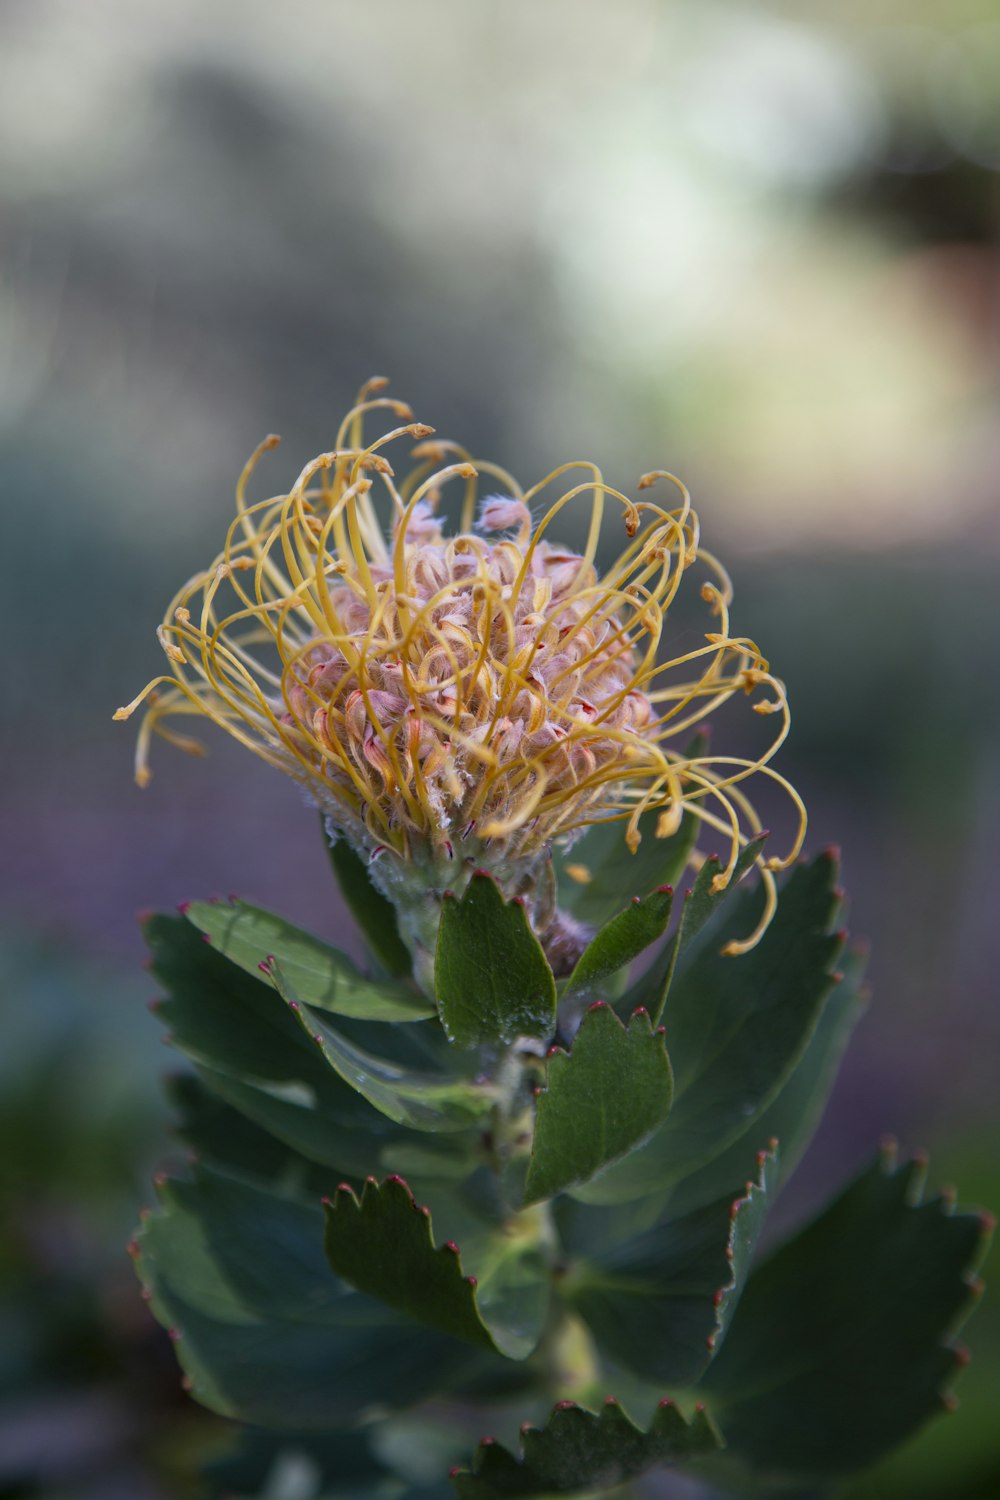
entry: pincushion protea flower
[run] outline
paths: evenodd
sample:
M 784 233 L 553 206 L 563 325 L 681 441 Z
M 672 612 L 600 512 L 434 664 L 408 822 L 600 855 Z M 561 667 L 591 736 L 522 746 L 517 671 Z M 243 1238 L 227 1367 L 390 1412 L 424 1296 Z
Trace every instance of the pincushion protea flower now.
M 730 634 L 731 585 L 723 567 L 700 544 L 698 520 L 682 483 L 662 471 L 642 476 L 639 491 L 672 484 L 679 497 L 674 509 L 618 493 L 592 464 L 566 464 L 526 491 L 497 465 L 475 461 L 454 443 L 437 441 L 404 403 L 379 395 L 387 382 L 375 379 L 362 388 L 330 451 L 307 464 L 288 494 L 249 505 L 245 489 L 258 458 L 278 441 L 269 437 L 248 461 L 237 489 L 237 513 L 218 558 L 179 590 L 158 632 L 170 669 L 114 716 L 124 719 L 145 703 L 137 750 L 137 781 L 146 784 L 151 734 L 199 754 L 201 745 L 170 727 L 180 715 L 206 716 L 301 783 L 325 814 L 332 835 L 346 837 L 373 862 L 373 878 L 397 899 L 415 865 L 423 882 L 454 885 L 457 868 L 488 865 L 510 893 L 530 891 L 553 843 L 567 844 L 590 824 L 618 819 L 633 851 L 642 814 L 656 809 L 655 837 L 671 835 L 686 810 L 728 840 L 729 858 L 718 879 L 725 884 L 759 820 L 743 784 L 754 774 L 773 778 L 790 794 L 800 819 L 791 853 L 761 865 L 773 906 L 771 870 L 789 864 L 801 847 L 805 813 L 795 791 L 769 765 L 790 725 L 784 689 L 753 642 Z M 688 752 L 692 730 L 735 694 L 763 690 L 753 710 L 776 717 L 777 733 L 756 759 Z M 701 567 L 701 597 L 715 619 L 702 644 L 672 659 L 664 653 L 666 615 L 686 572 Z M 559 524 L 579 502 L 590 507 L 585 545 L 579 554 L 558 542 Z M 382 451 L 390 442 L 415 437 L 414 466 L 401 482 Z M 595 561 L 607 519 L 621 527 L 623 550 L 600 576 Z M 446 486 L 457 481 L 463 490 L 457 527 L 450 533 L 440 512 Z M 363 419 L 378 410 L 402 423 L 370 443 L 363 438 Z M 503 492 L 478 498 L 482 478 Z M 554 483 L 577 479 L 549 502 Z

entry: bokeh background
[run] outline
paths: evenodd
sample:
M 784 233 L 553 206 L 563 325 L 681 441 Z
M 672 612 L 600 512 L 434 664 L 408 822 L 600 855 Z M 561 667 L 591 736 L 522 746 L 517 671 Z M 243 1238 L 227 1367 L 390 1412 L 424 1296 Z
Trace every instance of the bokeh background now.
M 817 0 L 807 5 L 680 0 L 170 0 L 2 0 L 0 15 L 0 606 L 4 613 L 0 1133 L 0 1495 L 142 1500 L 188 1494 L 193 1464 L 222 1431 L 181 1396 L 170 1352 L 140 1303 L 122 1247 L 164 1141 L 157 1078 L 170 1063 L 150 1017 L 134 910 L 234 888 L 328 934 L 341 922 L 313 820 L 292 788 L 229 743 L 195 763 L 162 746 L 146 793 L 131 784 L 132 731 L 109 717 L 160 665 L 153 629 L 176 585 L 216 553 L 242 459 L 269 430 L 283 435 L 256 492 L 283 491 L 307 458 L 330 445 L 338 416 L 364 376 L 384 371 L 425 421 L 532 480 L 567 457 L 591 456 L 623 487 L 648 468 L 670 466 L 692 487 L 708 540 L 735 573 L 737 628 L 759 639 L 789 686 L 796 726 L 782 765 L 810 801 L 810 847 L 841 843 L 855 931 L 871 940 L 874 999 L 787 1213 L 801 1212 L 869 1156 L 886 1129 L 931 1152 L 934 1181 L 958 1180 L 964 1199 L 1000 1207 L 998 1103 L 1000 758 L 996 657 L 1000 539 L 1000 7 L 977 0 Z M 1000 1491 L 1000 1299 L 994 1291 L 977 1318 L 960 1409 L 850 1491 L 851 1500 L 993 1500 Z

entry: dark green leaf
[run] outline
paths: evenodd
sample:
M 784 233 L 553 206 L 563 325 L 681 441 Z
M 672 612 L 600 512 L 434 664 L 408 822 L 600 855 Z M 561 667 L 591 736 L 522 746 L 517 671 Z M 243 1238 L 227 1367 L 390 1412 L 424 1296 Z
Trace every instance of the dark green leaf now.
M 667 1040 L 675 1078 L 674 1106 L 666 1122 L 646 1144 L 575 1192 L 586 1202 L 612 1204 L 660 1194 L 720 1154 L 759 1119 L 805 1052 L 832 982 L 833 966 L 843 942 L 842 935 L 829 932 L 839 904 L 835 861 L 825 854 L 808 866 L 799 866 L 781 891 L 776 915 L 757 947 L 739 958 L 720 953 L 724 941 L 751 931 L 761 910 L 761 891 L 747 893 L 719 932 L 713 926 L 678 971 L 665 1015 Z
M 296 1152 L 338 1174 L 359 1178 L 397 1164 L 399 1150 L 418 1144 L 424 1174 L 433 1177 L 435 1160 L 440 1175 L 448 1179 L 469 1175 L 481 1159 L 478 1133 L 435 1135 L 423 1132 L 418 1135 L 394 1123 L 338 1078 L 320 1058 L 324 1081 L 321 1085 L 271 1084 L 244 1081 L 200 1064 L 198 1073 L 213 1093 Z M 340 1094 L 349 1102 L 345 1109 Z
M 498 1500 L 507 1496 L 528 1497 L 575 1492 L 603 1493 L 627 1480 L 659 1466 L 688 1462 L 718 1450 L 718 1437 L 701 1407 L 697 1408 L 689 1423 L 669 1400 L 660 1403 L 646 1432 L 638 1429 L 615 1399 L 610 1396 L 597 1415 L 569 1401 L 558 1403 L 544 1429 L 528 1425 L 522 1427 L 522 1452 L 519 1458 L 491 1438 L 484 1438 L 474 1456 L 471 1468 L 453 1473 L 452 1479 L 460 1500 Z
M 744 1285 L 776 1178 L 776 1154 L 763 1152 L 758 1157 L 756 1181 L 747 1182 L 740 1198 L 727 1197 L 682 1217 L 670 1217 L 644 1233 L 613 1248 L 597 1260 L 574 1263 L 560 1286 L 561 1295 L 586 1319 L 602 1351 L 635 1374 L 666 1387 L 692 1384 L 703 1372 L 722 1339 Z M 579 1221 L 574 1224 L 574 1238 L 586 1245 L 588 1210 L 578 1208 Z
M 303 1156 L 243 1115 L 209 1090 L 201 1079 L 190 1073 L 168 1079 L 167 1092 L 180 1117 L 174 1131 L 199 1161 L 241 1176 L 257 1180 L 260 1185 L 277 1184 L 291 1196 L 318 1200 L 329 1185 L 330 1172 Z
M 399 932 L 395 907 L 372 883 L 364 861 L 342 837 L 331 844 L 324 826 L 324 834 L 332 867 L 344 900 L 362 932 L 371 951 L 389 977 L 404 978 L 412 974 L 412 957 Z
M 192 924 L 180 918 L 156 916 L 145 925 L 157 976 L 170 992 L 156 1012 L 171 1027 L 171 1041 L 195 1062 L 207 1086 L 235 1109 L 302 1155 L 344 1174 L 362 1176 L 380 1167 L 380 1148 L 408 1137 L 408 1132 L 390 1122 L 329 1067 L 296 1018 L 268 981 L 251 977 L 205 942 Z M 418 1028 L 399 1028 L 409 1036 Z
M 177 1353 L 196 1399 L 220 1413 L 262 1425 L 323 1429 L 353 1420 L 370 1405 L 407 1405 L 430 1391 L 463 1388 L 487 1359 L 442 1336 L 418 1329 L 390 1309 L 347 1288 L 333 1277 L 323 1255 L 323 1220 L 319 1206 L 306 1206 L 212 1172 L 199 1171 L 192 1182 L 165 1182 L 161 1187 L 162 1207 L 145 1219 L 134 1246 L 138 1272 L 150 1293 L 153 1312 L 173 1333 Z
M 661 814 L 652 809 L 639 818 L 641 840 L 635 853 L 631 853 L 625 841 L 626 822 L 622 820 L 595 825 L 567 852 L 556 851 L 553 857 L 557 875 L 559 905 L 580 921 L 598 927 L 614 916 L 625 899 L 634 895 L 645 895 L 658 886 L 677 884 L 683 874 L 695 842 L 699 824 L 697 819 L 689 814 L 685 815 L 677 832 L 668 838 L 658 840 L 655 830 Z M 566 870 L 581 865 L 591 877 L 584 883 L 574 880 Z
M 604 980 L 629 964 L 651 944 L 661 937 L 669 922 L 672 902 L 672 888 L 663 885 L 644 898 L 637 897 L 599 930 L 583 952 L 567 982 L 562 998 L 588 997 L 596 992 Z
M 541 1280 L 542 1268 L 523 1267 L 520 1285 L 512 1284 L 509 1263 L 493 1288 L 496 1304 L 504 1314 L 508 1304 L 503 1287 L 516 1294 L 518 1305 L 513 1324 L 504 1318 L 487 1327 L 477 1295 L 477 1280 L 464 1274 L 459 1247 L 451 1241 L 435 1246 L 429 1209 L 417 1204 L 404 1180 L 393 1175 L 380 1184 L 370 1177 L 365 1183 L 360 1198 L 345 1183 L 326 1207 L 326 1254 L 335 1272 L 356 1288 L 419 1321 L 465 1342 L 497 1350 L 513 1359 L 524 1359 L 537 1340 L 542 1320 L 524 1316 L 522 1292 L 525 1277 Z M 498 1262 L 513 1248 L 498 1241 Z
M 369 1493 L 373 1500 L 393 1477 L 371 1453 L 369 1443 L 370 1429 L 347 1432 L 320 1433 L 300 1430 L 269 1431 L 242 1426 L 234 1431 L 231 1449 L 204 1465 L 204 1475 L 212 1500 L 237 1500 L 241 1497 L 271 1497 L 302 1500 L 353 1500 Z M 289 1489 L 281 1489 L 276 1482 L 277 1474 L 289 1477 Z
M 412 1071 L 357 1047 L 298 999 L 281 966 L 276 962 L 267 967 L 274 986 L 334 1072 L 388 1118 L 411 1129 L 431 1132 L 467 1130 L 475 1126 L 494 1107 L 495 1091 L 490 1084 L 480 1084 L 460 1078 Z
M 555 1026 L 556 991 L 553 976 L 540 945 L 528 923 L 524 907 L 517 901 L 507 902 L 492 877 L 483 872 L 475 872 L 460 900 L 446 892 L 443 903 L 435 961 L 435 981 L 441 1019 L 450 1040 L 466 1048 L 482 1043 L 511 1042 L 519 1036 L 551 1037 Z
M 277 957 L 286 976 L 302 1000 L 311 1005 L 343 1016 L 386 1022 L 415 1021 L 435 1015 L 434 1007 L 411 986 L 386 980 L 380 983 L 367 979 L 344 953 L 267 911 L 236 900 L 230 903 L 192 902 L 185 908 L 189 921 L 211 938 L 214 948 L 253 976 L 271 954 Z
M 538 1099 L 536 1123 L 526 1185 L 526 1201 L 532 1202 L 552 1196 L 573 1184 L 584 1182 L 609 1163 L 615 1161 L 656 1129 L 670 1109 L 672 1090 L 671 1068 L 662 1034 L 653 1030 L 647 1013 L 634 1013 L 626 1028 L 607 1005 L 599 1001 L 585 1013 L 569 1054 L 557 1049 L 548 1059 L 546 1086 Z
M 734 1456 L 768 1472 L 804 1479 L 840 1473 L 872 1463 L 947 1403 L 941 1392 L 962 1361 L 955 1348 L 943 1343 L 956 1329 L 973 1303 L 972 1274 L 985 1249 L 988 1228 L 979 1214 L 953 1212 L 948 1199 L 922 1200 L 923 1162 L 897 1167 L 886 1158 L 865 1172 L 807 1228 L 780 1248 L 750 1277 L 726 1342 L 703 1382 Z
M 863 989 L 864 957 L 858 953 L 849 953 L 842 961 L 843 978 L 828 993 L 819 1021 L 804 1054 L 773 1101 L 753 1124 L 719 1155 L 679 1183 L 669 1200 L 671 1214 L 688 1211 L 743 1182 L 752 1170 L 760 1142 L 776 1139 L 780 1142 L 780 1182 L 787 1179 L 805 1151 L 823 1111 L 853 1027 L 863 1012 Z
M 761 834 L 750 841 L 740 853 L 728 884 L 717 891 L 714 884 L 722 869 L 721 859 L 713 855 L 705 860 L 691 888 L 686 892 L 677 929 L 661 954 L 622 1001 L 625 1006 L 642 1005 L 649 1009 L 655 1024 L 659 1023 L 670 987 L 679 962 L 701 931 L 742 880 L 759 856 L 767 835 Z

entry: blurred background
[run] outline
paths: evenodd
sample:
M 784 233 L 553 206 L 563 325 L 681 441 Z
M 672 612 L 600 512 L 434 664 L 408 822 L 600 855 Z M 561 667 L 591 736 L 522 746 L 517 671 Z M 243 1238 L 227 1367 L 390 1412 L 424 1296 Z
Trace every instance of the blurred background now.
M 591 457 L 623 488 L 653 466 L 680 472 L 736 582 L 735 628 L 758 639 L 789 686 L 796 727 L 781 764 L 811 805 L 810 847 L 841 843 L 854 931 L 872 942 L 873 1007 L 858 1032 L 827 1120 L 786 1212 L 801 1212 L 868 1158 L 885 1130 L 931 1152 L 933 1182 L 959 1181 L 964 1200 L 1000 1207 L 998 842 L 1000 838 L 1000 701 L 995 687 L 1000 539 L 1000 6 L 979 0 L 822 0 L 805 5 L 711 0 L 316 0 L 129 3 L 125 0 L 0 0 L 0 600 L 7 643 L 2 744 L 4 1037 L 0 1057 L 0 1497 L 153 1500 L 189 1493 L 193 1464 L 224 1428 L 186 1403 L 165 1341 L 147 1318 L 122 1248 L 165 1140 L 157 1077 L 171 1064 L 151 1017 L 134 910 L 235 888 L 330 935 L 341 922 L 313 818 L 291 786 L 228 742 L 194 762 L 161 745 L 144 794 L 130 780 L 134 733 L 110 717 L 161 665 L 153 629 L 176 586 L 217 552 L 243 458 L 269 430 L 285 439 L 255 479 L 257 497 L 285 490 L 307 458 L 328 446 L 361 379 L 384 371 L 422 419 L 531 481 L 568 457 Z M 851 1500 L 993 1500 L 1000 1491 L 1000 1298 L 994 1290 L 977 1316 L 959 1409 L 850 1491 Z

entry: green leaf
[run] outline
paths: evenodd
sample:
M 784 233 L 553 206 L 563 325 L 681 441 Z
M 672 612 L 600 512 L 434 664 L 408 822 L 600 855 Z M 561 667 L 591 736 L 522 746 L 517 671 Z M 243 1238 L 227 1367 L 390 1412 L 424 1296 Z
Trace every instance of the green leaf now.
M 222 1414 L 261 1425 L 321 1429 L 353 1421 L 370 1405 L 405 1406 L 431 1391 L 462 1389 L 491 1364 L 487 1358 L 446 1338 L 415 1327 L 392 1310 L 336 1281 L 323 1256 L 323 1217 L 318 1205 L 305 1205 L 201 1168 L 190 1182 L 160 1180 L 161 1209 L 147 1216 L 132 1247 L 139 1275 L 150 1294 L 153 1313 L 170 1331 L 194 1398 Z
M 671 1067 L 662 1034 L 653 1030 L 647 1013 L 636 1012 L 625 1027 L 607 1004 L 598 1001 L 585 1013 L 569 1054 L 555 1049 L 548 1058 L 546 1086 L 538 1098 L 535 1130 L 525 1189 L 526 1202 L 538 1201 L 588 1179 L 650 1135 L 668 1114 L 672 1095 Z
M 358 1019 L 392 1022 L 421 1020 L 436 1014 L 434 1007 L 412 987 L 389 981 L 375 982 L 365 977 L 345 954 L 269 912 L 240 901 L 221 903 L 196 901 L 185 907 L 186 916 L 200 931 L 208 935 L 216 949 L 248 973 L 255 975 L 261 963 L 273 955 L 279 959 L 283 970 L 303 1001 L 320 1009 Z
M 212 1500 L 237 1500 L 241 1497 L 255 1497 L 259 1500 L 335 1500 L 357 1500 L 365 1494 L 375 1499 L 393 1477 L 372 1453 L 369 1444 L 371 1428 L 347 1432 L 269 1431 L 242 1426 L 232 1434 L 229 1448 L 204 1465 L 203 1472 Z
M 835 860 L 824 854 L 810 865 L 798 867 L 781 892 L 776 915 L 757 947 L 738 958 L 720 953 L 724 941 L 752 931 L 764 899 L 759 889 L 740 900 L 719 933 L 713 927 L 702 941 L 691 945 L 687 962 L 677 971 L 665 1017 L 667 1042 L 674 1071 L 674 1101 L 670 1116 L 649 1141 L 576 1192 L 586 1202 L 613 1204 L 662 1193 L 722 1152 L 749 1129 L 776 1096 L 808 1046 L 833 979 L 833 966 L 843 944 L 843 935 L 829 932 L 839 906 Z
M 337 838 L 331 843 L 324 824 L 323 836 L 327 846 L 331 864 L 343 899 L 362 932 L 371 951 L 387 974 L 393 978 L 406 978 L 412 974 L 412 957 L 399 932 L 396 910 L 392 903 L 373 885 L 365 863 L 344 838 Z
M 715 854 L 705 860 L 691 888 L 686 892 L 677 929 L 662 953 L 624 998 L 622 1003 L 626 1006 L 642 1005 L 649 1009 L 656 1025 L 660 1021 L 673 978 L 680 959 L 721 906 L 735 890 L 759 856 L 767 835 L 762 834 L 748 842 L 738 856 L 730 882 L 719 890 L 713 889 L 715 880 L 722 870 L 721 860 Z
M 249 1119 L 210 1091 L 198 1076 L 184 1073 L 167 1079 L 167 1093 L 180 1118 L 173 1131 L 200 1162 L 284 1192 L 290 1196 L 318 1200 L 329 1185 L 329 1170 L 318 1166 Z
M 194 926 L 180 917 L 155 916 L 144 926 L 153 954 L 153 971 L 169 991 L 156 1010 L 171 1030 L 170 1041 L 193 1060 L 210 1091 L 300 1154 L 344 1174 L 363 1176 L 381 1165 L 379 1150 L 410 1135 L 389 1120 L 331 1070 L 290 1009 L 263 978 L 253 978 L 204 942 Z M 399 1029 L 410 1037 L 417 1028 L 406 1027 Z
M 463 1048 L 482 1043 L 511 1042 L 521 1035 L 549 1039 L 555 1028 L 556 990 L 552 972 L 520 901 L 506 901 L 492 877 L 481 871 L 474 872 L 460 901 L 446 891 L 443 903 L 435 960 L 435 982 L 441 1019 L 449 1038 Z
M 752 1170 L 760 1141 L 776 1139 L 780 1142 L 780 1185 L 790 1176 L 810 1141 L 824 1109 L 851 1032 L 864 1009 L 863 977 L 865 964 L 863 953 L 853 952 L 845 956 L 805 1052 L 774 1100 L 753 1124 L 716 1157 L 679 1183 L 669 1199 L 670 1213 L 686 1212 L 743 1182 Z
M 600 928 L 620 909 L 623 897 L 647 894 L 657 886 L 675 886 L 683 874 L 696 840 L 699 820 L 686 813 L 676 834 L 659 840 L 655 833 L 660 811 L 650 810 L 639 818 L 640 844 L 633 855 L 625 841 L 625 820 L 594 825 L 568 852 L 555 850 L 553 860 L 557 875 L 559 905 L 580 921 Z M 567 867 L 581 866 L 589 872 L 590 878 L 585 884 L 573 879 L 567 872 Z
M 604 980 L 629 964 L 665 931 L 670 919 L 673 892 L 670 886 L 661 886 L 644 898 L 637 897 L 599 930 L 583 952 L 568 980 L 561 999 L 588 996 L 596 991 Z
M 924 1162 L 896 1166 L 890 1155 L 867 1170 L 810 1225 L 776 1251 L 750 1278 L 727 1340 L 703 1382 L 733 1455 L 758 1468 L 804 1480 L 837 1474 L 870 1464 L 948 1404 L 942 1390 L 964 1360 L 948 1343 L 973 1303 L 976 1287 L 972 1275 L 984 1252 L 990 1228 L 979 1214 L 954 1212 L 949 1198 L 923 1199 Z
M 319 1050 L 320 1054 L 338 1076 L 388 1118 L 411 1129 L 434 1132 L 474 1129 L 495 1103 L 494 1087 L 444 1075 L 415 1072 L 358 1048 L 299 1000 L 277 961 L 266 968 L 275 988 Z
M 422 1171 L 429 1177 L 434 1175 L 433 1162 L 436 1157 L 440 1176 L 449 1179 L 468 1175 L 482 1160 L 479 1133 L 416 1134 L 394 1123 L 344 1083 L 317 1056 L 324 1082 L 320 1085 L 252 1083 L 200 1065 L 198 1070 L 207 1087 L 226 1103 L 299 1154 L 339 1175 L 360 1178 L 396 1163 L 400 1151 L 415 1143 L 421 1146 Z M 357 1111 L 356 1117 L 339 1107 L 341 1093 Z
M 417 1204 L 404 1179 L 394 1175 L 380 1183 L 369 1177 L 359 1198 L 346 1183 L 326 1205 L 326 1254 L 335 1272 L 355 1287 L 419 1321 L 465 1342 L 498 1351 L 512 1359 L 524 1359 L 541 1333 L 541 1318 L 525 1316 L 523 1293 L 525 1271 L 530 1278 L 532 1270 L 521 1265 L 519 1274 L 501 1252 L 496 1261 L 500 1277 L 492 1287 L 493 1303 L 502 1316 L 489 1327 L 485 1321 L 475 1278 L 464 1274 L 459 1247 L 451 1241 L 435 1246 L 429 1209 Z M 515 1294 L 517 1308 L 511 1321 L 505 1317 L 508 1300 L 503 1289 Z M 540 1261 L 535 1278 L 544 1286 Z
M 725 1198 L 682 1217 L 671 1216 L 649 1230 L 606 1251 L 599 1260 L 574 1263 L 560 1286 L 560 1293 L 587 1322 L 602 1352 L 634 1373 L 663 1387 L 691 1385 L 701 1376 L 725 1334 L 745 1282 L 778 1174 L 776 1153 L 760 1152 L 756 1181 L 747 1182 L 741 1196 Z M 572 1235 L 577 1242 L 587 1244 L 587 1210 L 579 1211 Z
M 688 1422 L 669 1399 L 660 1403 L 646 1432 L 637 1427 L 614 1398 L 610 1396 L 597 1415 L 568 1400 L 557 1404 L 544 1428 L 522 1426 L 521 1456 L 517 1457 L 491 1437 L 482 1439 L 469 1469 L 453 1472 L 452 1480 L 460 1500 L 498 1500 L 507 1496 L 528 1497 L 575 1492 L 603 1493 L 627 1480 L 659 1466 L 688 1462 L 716 1451 L 720 1440 L 700 1405 Z

